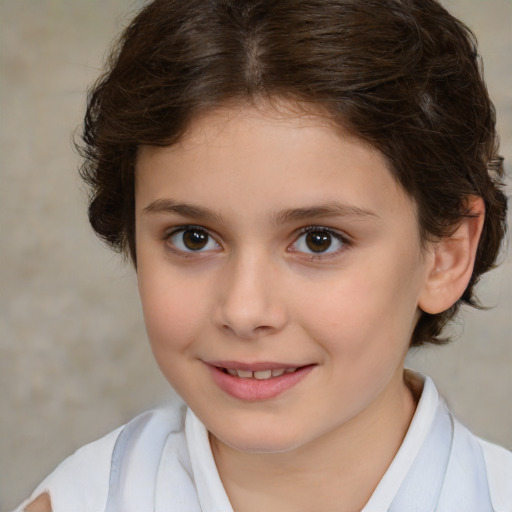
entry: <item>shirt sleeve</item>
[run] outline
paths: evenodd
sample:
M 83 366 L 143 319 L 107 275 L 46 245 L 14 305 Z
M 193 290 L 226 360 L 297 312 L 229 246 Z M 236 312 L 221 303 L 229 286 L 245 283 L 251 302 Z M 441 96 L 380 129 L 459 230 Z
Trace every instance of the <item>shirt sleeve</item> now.
M 498 512 L 505 512 L 512 511 L 512 452 L 502 447 L 481 439 L 479 439 L 483 453 L 488 477 L 489 491 L 494 510 Z
M 35 489 L 30 498 L 21 503 L 13 512 L 22 512 L 29 503 L 41 494 L 46 492 L 49 494 L 52 506 L 52 512 L 103 512 L 107 500 L 109 483 L 111 459 L 114 446 L 122 427 L 102 438 L 81 448 L 65 460 Z

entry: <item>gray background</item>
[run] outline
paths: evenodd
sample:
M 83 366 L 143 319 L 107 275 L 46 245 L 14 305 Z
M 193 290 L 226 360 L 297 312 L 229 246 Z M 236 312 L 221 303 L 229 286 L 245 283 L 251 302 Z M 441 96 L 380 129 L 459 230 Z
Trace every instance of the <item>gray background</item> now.
M 97 76 L 108 45 L 138 4 L 129 0 L 0 0 L 1 73 L 0 78 L 0 301 L 0 510 L 9 510 L 28 493 L 60 460 L 84 443 L 98 437 L 172 393 L 151 358 L 140 313 L 133 270 L 98 242 L 87 225 L 84 194 L 76 172 L 78 160 L 70 142 L 83 114 L 86 87 Z M 461 418 L 481 435 L 512 448 L 512 411 L 509 403 L 512 391 L 512 260 L 509 254 L 501 267 L 482 283 L 481 295 L 485 303 L 496 307 L 486 312 L 466 311 L 455 329 L 460 338 L 449 347 L 424 349 L 412 356 L 410 365 L 430 372 Z M 503 153 L 512 162 L 512 3 L 508 0 L 452 0 L 444 2 L 474 29 L 480 40 L 489 88 L 497 106 Z

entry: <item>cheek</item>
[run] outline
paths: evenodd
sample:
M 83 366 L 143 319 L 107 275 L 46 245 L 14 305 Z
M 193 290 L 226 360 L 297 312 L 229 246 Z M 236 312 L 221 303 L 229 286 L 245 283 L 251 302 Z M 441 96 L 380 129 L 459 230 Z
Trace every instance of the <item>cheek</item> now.
M 187 280 L 181 279 L 177 276 L 159 273 L 153 269 L 148 273 L 141 269 L 139 273 L 139 290 L 148 337 L 156 357 L 160 354 L 184 351 L 195 337 L 195 333 L 200 329 L 205 317 L 204 305 L 200 299 L 205 296 L 204 289 L 195 286 Z
M 371 266 L 362 264 L 356 269 L 352 267 L 346 274 L 336 276 L 328 285 L 318 285 L 309 295 L 316 299 L 308 302 L 308 306 L 302 308 L 303 325 L 310 333 L 328 352 L 348 356 L 353 360 L 367 356 L 374 357 L 379 354 L 394 352 L 385 349 L 395 346 L 402 351 L 408 345 L 412 328 L 415 322 L 417 289 L 413 267 L 408 271 L 408 261 L 401 261 L 402 265 L 382 259 L 378 265 Z

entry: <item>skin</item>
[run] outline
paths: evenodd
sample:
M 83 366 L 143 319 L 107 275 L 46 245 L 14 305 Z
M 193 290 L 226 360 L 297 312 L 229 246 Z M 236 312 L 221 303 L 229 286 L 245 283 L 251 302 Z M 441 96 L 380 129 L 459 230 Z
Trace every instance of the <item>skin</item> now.
M 25 512 L 52 512 L 52 508 L 49 493 L 44 493 L 39 496 L 33 501 L 25 508 Z
M 421 247 L 414 205 L 391 176 L 383 156 L 336 129 L 323 118 L 280 109 L 246 107 L 215 111 L 195 121 L 181 143 L 167 148 L 146 147 L 140 151 L 136 175 L 136 238 L 139 287 L 147 329 L 156 360 L 168 380 L 208 428 L 219 472 L 235 510 L 332 510 L 361 510 L 399 448 L 416 405 L 403 377 L 403 363 L 419 312 L 418 305 L 435 258 Z M 274 399 L 252 402 L 235 399 L 215 386 L 205 361 L 280 361 L 294 366 L 315 365 L 302 381 Z M 332 246 L 323 254 L 312 254 L 300 229 L 318 225 L 332 230 Z M 211 237 L 202 251 L 190 251 L 184 243 L 182 228 L 199 225 Z M 325 503 L 310 495 L 311 486 L 322 486 Z M 175 204 L 193 206 L 209 212 L 189 210 Z

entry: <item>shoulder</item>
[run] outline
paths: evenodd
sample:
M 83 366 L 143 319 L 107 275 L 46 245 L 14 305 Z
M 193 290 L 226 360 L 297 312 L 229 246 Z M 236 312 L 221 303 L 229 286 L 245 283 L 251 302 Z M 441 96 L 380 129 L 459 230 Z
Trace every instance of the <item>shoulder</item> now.
M 98 440 L 83 446 L 72 455 L 63 461 L 36 489 L 29 500 L 20 505 L 14 512 L 22 512 L 27 505 L 33 500 L 41 495 L 48 495 L 52 512 L 67 512 L 71 509 L 75 512 L 97 512 L 105 510 L 108 496 L 111 477 L 111 467 L 116 453 L 131 448 L 122 445 L 126 440 L 126 432 L 133 431 L 137 438 L 140 433 L 140 426 L 144 427 L 150 423 L 152 418 L 158 418 L 161 430 L 166 429 L 167 433 L 182 430 L 184 410 L 176 404 L 172 405 L 149 411 L 138 416 L 125 425 L 115 430 Z M 161 437 L 166 437 L 164 432 Z
M 50 503 L 52 512 L 68 511 L 71 504 L 76 512 L 84 510 L 93 512 L 104 508 L 108 492 L 108 486 L 111 456 L 117 439 L 123 427 L 121 427 L 98 440 L 83 446 L 59 465 L 35 490 L 29 500 L 21 504 L 15 512 L 22 512 L 29 503 L 39 507 L 46 506 L 40 510 L 48 510 Z M 35 499 L 44 495 L 44 502 L 42 498 Z
M 490 493 L 493 504 L 495 510 L 500 511 L 510 510 L 512 506 L 512 452 L 502 447 L 481 439 L 477 438 L 482 449 L 487 473 Z
M 459 474 L 462 479 L 475 472 L 480 473 L 485 480 L 485 484 L 493 511 L 502 512 L 512 511 L 512 452 L 503 447 L 482 439 L 471 432 L 456 419 L 454 425 L 455 434 L 453 444 L 454 459 L 458 459 L 459 465 Z M 472 481 L 472 485 L 477 487 L 476 481 Z
M 445 501 L 453 505 L 438 510 L 470 510 L 476 504 L 472 502 L 484 498 L 492 503 L 492 510 L 499 512 L 512 512 L 512 452 L 502 447 L 482 439 L 470 431 L 451 411 L 444 400 L 441 398 L 437 400 L 436 417 L 443 419 L 445 425 L 442 430 L 441 443 L 435 446 L 435 450 L 441 450 L 443 443 L 449 448 L 442 495 Z M 424 393 L 430 391 L 431 396 L 438 395 L 431 392 L 435 389 L 431 380 L 425 377 Z M 483 504 L 478 510 L 490 510 Z M 461 506 L 460 502 L 465 502 L 468 507 Z

